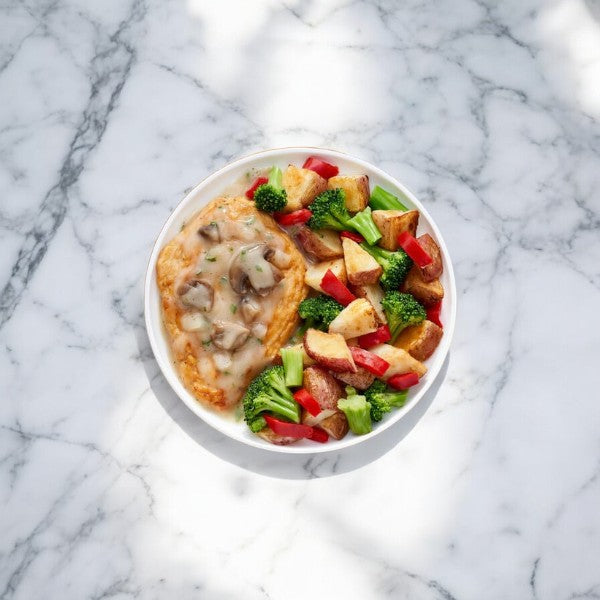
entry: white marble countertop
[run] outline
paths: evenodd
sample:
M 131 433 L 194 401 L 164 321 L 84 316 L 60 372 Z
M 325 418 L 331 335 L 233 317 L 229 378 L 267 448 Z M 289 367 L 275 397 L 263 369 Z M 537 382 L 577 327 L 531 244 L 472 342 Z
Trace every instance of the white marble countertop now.
M 406 598 L 421 600 L 600 599 L 600 6 L 596 0 L 422 1 L 223 2 L 144 0 L 7 0 L 0 7 L 0 593 L 2 599 L 199 598 L 209 599 Z M 289 458 L 239 446 L 199 422 L 168 389 L 150 352 L 142 317 L 142 280 L 152 243 L 165 219 L 189 187 L 229 160 L 256 150 L 283 145 L 322 145 L 347 151 L 379 165 L 414 189 L 441 227 L 454 260 L 460 304 L 453 348 L 428 411 L 410 433 L 397 426 L 367 445 L 335 455 Z

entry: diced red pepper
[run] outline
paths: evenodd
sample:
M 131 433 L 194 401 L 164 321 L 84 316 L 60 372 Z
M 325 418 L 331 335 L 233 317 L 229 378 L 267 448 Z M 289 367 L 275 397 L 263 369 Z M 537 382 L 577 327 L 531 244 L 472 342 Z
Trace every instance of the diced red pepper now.
M 341 237 L 345 237 L 350 239 L 356 242 L 356 243 L 360 243 L 364 242 L 364 238 L 359 234 L 349 231 L 342 231 L 340 234 Z
M 302 167 L 306 169 L 312 170 L 317 173 L 322 177 L 326 179 L 338 175 L 339 171 L 338 167 L 320 159 L 316 157 L 312 156 L 308 157 Z
M 303 424 L 297 424 L 283 421 L 268 415 L 263 415 L 269 427 L 275 434 L 287 437 L 300 438 L 306 438 L 321 443 L 327 442 L 328 438 L 327 433 L 322 430 Z
M 256 179 L 256 180 L 253 184 L 245 193 L 246 197 L 252 200 L 254 198 L 254 194 L 258 187 L 267 183 L 268 183 L 268 178 L 262 177 L 260 177 Z
M 426 310 L 427 320 L 431 321 L 443 329 L 443 325 L 440 318 L 441 311 L 442 301 L 440 300 Z
M 292 423 L 275 418 L 268 415 L 264 415 L 265 420 L 272 431 L 278 435 L 289 437 L 302 438 L 309 437 L 312 433 L 312 427 L 307 425 Z
M 419 377 L 417 373 L 413 372 L 408 373 L 400 374 L 390 377 L 387 381 L 388 384 L 396 389 L 403 390 L 407 389 L 415 385 L 419 382 Z
M 308 438 L 315 442 L 324 443 L 328 441 L 329 438 L 328 433 L 321 429 L 316 427 L 312 427 L 312 434 Z
M 307 209 L 300 209 L 289 213 L 275 213 L 274 216 L 275 219 L 280 225 L 285 227 L 293 225 L 306 223 L 312 216 L 312 212 Z
M 349 290 L 329 268 L 321 280 L 321 289 L 327 294 L 334 298 L 338 302 L 344 306 L 346 306 L 356 299 L 356 298 Z
M 316 400 L 306 389 L 302 388 L 293 394 L 294 399 L 313 416 L 317 416 L 321 412 L 321 408 Z
M 375 332 L 369 333 L 359 337 L 358 340 L 359 344 L 363 349 L 367 349 L 374 346 L 391 340 L 391 334 L 388 324 L 380 325 Z
M 378 377 L 382 377 L 390 366 L 390 364 L 382 358 L 366 350 L 351 345 L 350 349 L 353 359 L 356 365 L 363 367 L 371 373 Z
M 407 231 L 400 233 L 397 240 L 399 244 L 413 261 L 421 268 L 426 266 L 432 263 L 432 258 L 422 247 L 419 243 L 418 240 Z

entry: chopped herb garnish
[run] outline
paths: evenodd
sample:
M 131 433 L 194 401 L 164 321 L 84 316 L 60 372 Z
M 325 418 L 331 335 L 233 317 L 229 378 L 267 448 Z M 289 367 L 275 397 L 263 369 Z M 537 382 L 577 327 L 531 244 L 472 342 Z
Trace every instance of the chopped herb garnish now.
M 228 248 L 229 252 L 233 252 L 233 250 L 234 250 L 232 246 L 229 246 Z
M 210 226 L 215 227 L 217 226 L 217 222 L 215 221 L 211 221 L 210 224 Z
M 255 218 L 253 215 L 245 220 L 245 222 L 247 225 L 251 225 L 255 222 Z
M 184 229 L 186 225 L 186 221 L 183 221 L 180 228 L 180 231 L 184 231 L 182 230 Z
M 220 280 L 223 284 L 228 284 L 229 282 L 228 277 L 226 276 L 222 276 L 221 275 Z
M 263 341 L 263 340 L 259 338 L 255 338 L 255 339 L 257 343 L 262 345 Z
M 210 262 L 215 262 L 217 259 L 217 257 L 212 257 L 206 256 L 206 260 Z
M 261 266 L 259 265 L 255 265 L 255 267 L 256 271 L 261 272 L 263 272 L 263 270 Z
M 226 370 L 222 372 L 223 374 L 227 375 L 231 375 L 231 372 L 228 370 Z
M 202 274 L 202 270 L 201 269 L 196 272 L 196 276 L 198 276 Z
M 209 339 L 207 340 L 202 341 L 202 345 L 206 348 L 207 348 L 211 345 L 212 341 Z
M 237 305 L 233 304 L 230 305 L 230 310 L 232 314 L 235 314 L 237 310 Z

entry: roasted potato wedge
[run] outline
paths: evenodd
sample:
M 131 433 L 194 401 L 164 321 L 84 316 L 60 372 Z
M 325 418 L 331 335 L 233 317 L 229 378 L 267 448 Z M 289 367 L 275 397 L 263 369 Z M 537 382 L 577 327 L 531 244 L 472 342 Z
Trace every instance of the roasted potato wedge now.
M 379 278 L 382 272 L 382 268 L 372 256 L 362 248 L 359 244 L 352 240 L 344 237 L 342 240 L 343 255 L 349 282 L 355 285 L 365 285 L 378 283 Z
M 399 246 L 398 243 L 398 235 L 406 230 L 414 236 L 418 227 L 419 213 L 417 210 L 404 211 L 396 210 L 374 210 L 372 216 L 374 221 L 383 236 L 378 243 L 381 247 L 390 250 L 397 250 Z
M 419 324 L 408 327 L 401 332 L 394 345 L 407 351 L 414 358 L 419 361 L 423 361 L 429 358 L 438 346 L 443 334 L 442 328 L 430 321 L 426 320 Z
M 375 376 L 364 368 L 357 366 L 357 372 L 353 373 L 349 372 L 345 373 L 334 373 L 334 376 L 345 384 L 360 390 L 364 390 L 372 384 L 375 378 Z
M 334 414 L 320 421 L 317 427 L 319 427 L 325 431 L 333 438 L 337 440 L 341 439 L 348 433 L 349 427 L 347 419 L 344 413 L 340 411 L 336 411 Z
M 317 366 L 312 366 L 304 369 L 303 386 L 315 399 L 322 410 L 337 410 L 337 401 L 344 396 L 343 389 L 337 380 L 324 368 Z
M 302 410 L 301 423 L 320 428 L 327 432 L 333 438 L 339 440 L 345 436 L 349 429 L 348 423 L 345 414 L 338 410 L 334 411 L 330 410 L 325 410 L 316 417 L 310 415 L 306 410 Z
M 344 371 L 356 372 L 356 367 L 352 355 L 342 335 L 335 333 L 327 333 L 312 329 L 308 329 L 304 336 L 304 346 L 306 351 L 309 356 L 322 366 L 336 372 L 346 372 Z
M 427 252 L 432 259 L 432 263 L 421 269 L 421 274 L 423 281 L 430 282 L 441 277 L 443 270 L 443 266 L 441 254 L 439 247 L 432 237 L 428 234 L 424 234 L 417 238 L 422 248 Z
M 365 209 L 368 204 L 370 197 L 369 179 L 366 174 L 361 176 L 335 176 L 330 178 L 327 183 L 329 189 L 340 188 L 344 190 L 345 194 L 345 200 L 346 208 L 351 212 L 357 212 Z
M 369 301 L 363 298 L 358 298 L 345 307 L 329 325 L 329 333 L 335 333 L 340 334 L 345 338 L 355 338 L 374 331 L 378 328 L 378 323 L 375 311 Z
M 419 361 L 412 357 L 406 350 L 387 344 L 381 344 L 368 349 L 372 352 L 387 361 L 390 365 L 384 376 L 386 380 L 393 375 L 411 372 L 416 372 L 421 378 L 427 371 L 427 367 Z
M 308 266 L 305 275 L 305 283 L 312 288 L 322 293 L 321 282 L 323 277 L 329 268 L 344 284 L 347 283 L 347 275 L 344 260 L 340 258 L 322 262 Z
M 328 260 L 338 258 L 344 255 L 341 242 L 337 232 L 330 230 L 318 230 L 314 231 L 305 226 L 300 228 L 296 235 L 298 241 L 306 253 L 318 260 Z
M 298 168 L 293 165 L 289 165 L 283 174 L 282 181 L 283 186 L 287 194 L 287 203 L 283 210 L 286 213 L 301 209 L 311 203 L 317 195 L 327 189 L 327 181 L 314 171 L 306 169 Z
M 414 265 L 407 276 L 402 287 L 403 291 L 411 294 L 426 307 L 430 306 L 441 300 L 444 296 L 444 289 L 438 278 L 428 282 L 423 280 L 421 270 L 418 266 Z
M 370 285 L 352 286 L 351 291 L 358 297 L 367 299 L 370 302 L 374 309 L 378 320 L 380 324 L 387 324 L 387 319 L 381 304 L 383 297 L 383 289 L 377 284 Z

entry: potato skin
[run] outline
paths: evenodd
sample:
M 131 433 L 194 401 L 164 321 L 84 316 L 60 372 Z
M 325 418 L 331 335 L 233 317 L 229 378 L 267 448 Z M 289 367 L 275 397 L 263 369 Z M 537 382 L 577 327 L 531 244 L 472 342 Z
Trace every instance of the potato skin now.
M 443 266 L 441 253 L 439 247 L 432 237 L 428 234 L 424 234 L 417 238 L 417 239 L 422 248 L 427 252 L 432 259 L 432 263 L 421 269 L 421 274 L 423 281 L 430 282 L 440 277 L 443 272 Z
M 379 278 L 382 272 L 382 268 L 372 256 L 362 248 L 354 241 L 344 237 L 342 241 L 343 255 L 349 282 L 354 285 L 365 285 L 378 283 Z
M 345 384 L 353 387 L 359 390 L 365 390 L 373 383 L 375 376 L 364 368 L 362 367 L 357 367 L 357 372 L 355 373 L 348 372 L 344 373 L 332 373 L 334 377 Z
M 429 358 L 433 353 L 437 347 L 443 335 L 443 329 L 431 321 L 426 320 L 421 323 L 407 328 L 401 332 L 394 345 L 407 351 L 414 358 L 419 361 L 423 361 Z
M 317 195 L 327 189 L 327 181 L 314 171 L 297 167 L 293 165 L 289 165 L 283 174 L 282 183 L 287 195 L 287 203 L 283 210 L 286 213 L 301 209 L 311 203 Z
M 314 231 L 304 225 L 296 232 L 296 238 L 306 253 L 318 260 L 328 260 L 343 257 L 342 245 L 337 233 L 329 230 L 318 231 Z
M 324 368 L 317 366 L 309 366 L 304 371 L 303 386 L 316 400 L 322 410 L 326 409 L 337 410 L 337 401 L 344 396 L 342 388 L 336 379 Z
M 325 431 L 333 438 L 337 440 L 341 439 L 348 433 L 349 427 L 347 419 L 344 413 L 338 410 L 336 413 L 322 420 L 317 426 Z
M 255 434 L 273 444 L 278 445 L 288 445 L 292 443 L 297 442 L 299 438 L 295 438 L 287 436 L 282 436 L 275 433 L 267 426 Z
M 438 278 L 429 282 L 424 281 L 422 277 L 421 271 L 418 266 L 414 265 L 406 278 L 402 287 L 403 291 L 411 294 L 420 302 L 425 306 L 429 307 L 441 300 L 444 296 L 444 289 Z
M 347 210 L 354 213 L 363 210 L 368 204 L 370 197 L 369 179 L 367 175 L 357 176 L 338 176 L 330 177 L 328 181 L 328 189 L 340 188 L 344 190 L 345 194 L 345 203 Z
M 356 368 L 350 351 L 344 339 L 340 334 L 334 333 L 326 333 L 313 329 L 308 329 L 304 336 L 304 347 L 308 355 L 319 364 L 332 370 L 338 372 L 350 371 L 355 372 Z
M 397 210 L 376 210 L 372 212 L 373 219 L 382 235 L 382 239 L 378 242 L 380 246 L 388 250 L 397 250 L 399 246 L 398 243 L 398 237 L 401 232 L 408 231 L 413 237 L 416 233 L 420 213 L 416 210 L 403 211 Z

